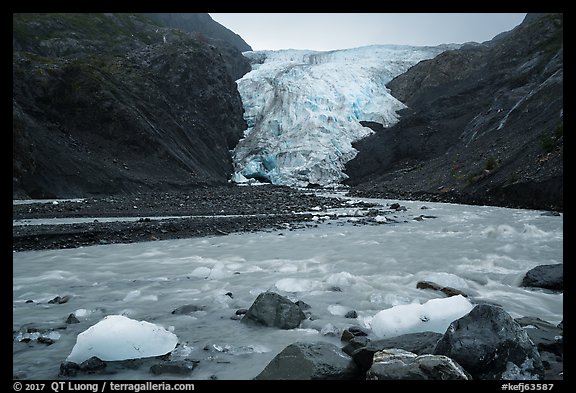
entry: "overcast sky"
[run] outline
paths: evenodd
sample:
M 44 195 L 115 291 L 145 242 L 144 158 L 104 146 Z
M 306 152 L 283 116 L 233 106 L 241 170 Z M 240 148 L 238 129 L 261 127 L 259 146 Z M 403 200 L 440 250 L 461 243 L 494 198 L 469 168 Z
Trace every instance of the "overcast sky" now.
M 241 36 L 254 50 L 298 49 L 325 50 L 343 49 L 376 44 L 437 45 L 447 43 L 481 42 L 489 40 L 499 33 L 510 30 L 519 24 L 525 18 L 526 13 L 209 13 L 213 19 Z

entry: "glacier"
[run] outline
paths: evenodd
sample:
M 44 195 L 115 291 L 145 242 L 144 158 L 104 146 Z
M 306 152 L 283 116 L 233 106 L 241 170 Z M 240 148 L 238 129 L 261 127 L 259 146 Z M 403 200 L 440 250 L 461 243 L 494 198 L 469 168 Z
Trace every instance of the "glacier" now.
M 252 70 L 236 82 L 242 99 L 247 127 L 242 138 L 232 152 L 235 172 L 231 180 L 240 183 L 260 181 L 296 187 L 305 187 L 309 185 L 335 186 L 348 177 L 343 171 L 345 163 L 356 156 L 357 151 L 352 147 L 352 143 L 373 133 L 372 129 L 360 125 L 361 121 L 377 122 L 388 128 L 398 121 L 397 111 L 406 107 L 391 95 L 385 84 L 420 61 L 433 58 L 445 50 L 458 48 L 458 43 L 434 46 L 377 45 L 323 52 L 291 49 L 271 51 L 250 51 L 243 54 L 251 60 Z

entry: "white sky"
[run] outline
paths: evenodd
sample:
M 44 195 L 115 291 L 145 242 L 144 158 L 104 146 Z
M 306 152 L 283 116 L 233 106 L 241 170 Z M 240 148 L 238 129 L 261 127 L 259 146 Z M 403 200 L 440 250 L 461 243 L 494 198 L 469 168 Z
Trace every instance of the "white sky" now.
M 527 13 L 210 13 L 211 18 L 239 35 L 255 50 L 299 49 L 322 50 L 342 49 L 377 44 L 436 45 L 447 43 L 481 42 L 489 40 L 499 33 L 510 30 L 519 24 Z

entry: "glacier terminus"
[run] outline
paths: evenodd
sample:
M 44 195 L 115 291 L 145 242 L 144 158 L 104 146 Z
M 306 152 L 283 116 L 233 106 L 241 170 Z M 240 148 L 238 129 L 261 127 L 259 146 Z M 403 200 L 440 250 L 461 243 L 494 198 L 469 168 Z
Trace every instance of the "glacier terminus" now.
M 237 81 L 245 112 L 244 117 L 248 126 L 243 137 L 232 152 L 235 170 L 232 180 L 238 183 L 258 181 L 303 188 L 309 185 L 335 186 L 348 177 L 343 171 L 345 163 L 355 157 L 357 151 L 352 147 L 352 143 L 373 133 L 371 129 L 361 125 L 361 121 L 375 122 L 387 127 L 394 125 L 399 119 L 396 111 L 405 108 L 404 104 L 391 95 L 385 85 L 391 80 L 422 60 L 430 59 L 448 49 L 457 49 L 459 44 L 433 46 L 379 45 L 323 52 L 304 50 L 250 51 L 243 54 L 251 60 L 252 70 Z

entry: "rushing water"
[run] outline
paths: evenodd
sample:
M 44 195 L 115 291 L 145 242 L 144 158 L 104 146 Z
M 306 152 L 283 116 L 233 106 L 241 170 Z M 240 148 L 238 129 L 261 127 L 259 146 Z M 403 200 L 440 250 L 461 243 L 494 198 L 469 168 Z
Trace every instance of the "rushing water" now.
M 563 216 L 544 216 L 541 211 L 410 201 L 399 201 L 409 210 L 395 214 L 399 222 L 376 225 L 356 225 L 357 218 L 343 218 L 319 221 L 317 227 L 268 231 L 213 237 L 128 244 L 101 245 L 74 249 L 19 252 L 13 253 L 13 373 L 25 379 L 57 379 L 60 365 L 71 352 L 78 334 L 108 315 L 119 314 L 161 325 L 176 334 L 180 344 L 173 356 L 200 360 L 188 379 L 252 379 L 286 346 L 297 341 L 327 341 L 341 346 L 338 335 L 329 335 L 354 324 L 370 328 L 371 319 L 377 312 L 394 306 L 443 297 L 438 291 L 416 289 L 417 281 L 428 280 L 463 290 L 473 299 L 501 304 L 513 317 L 534 316 L 555 324 L 563 320 L 563 294 L 518 286 L 525 273 L 536 265 L 563 263 Z M 299 329 L 286 330 L 246 325 L 232 318 L 238 308 L 249 308 L 260 292 L 271 290 L 310 305 L 314 320 L 304 320 Z M 23 325 L 55 330 L 51 334 L 53 345 L 20 341 Z M 146 369 L 127 370 L 112 376 L 118 379 L 182 379 L 182 376 L 153 375 Z M 203 308 L 188 315 L 171 314 L 173 310 L 189 303 Z M 62 304 L 49 304 L 50 299 L 69 295 L 70 300 Z M 81 323 L 66 325 L 63 321 L 74 312 Z M 357 311 L 358 319 L 344 318 L 348 310 Z M 79 379 L 112 377 L 84 374 Z M 412 220 L 422 214 L 437 217 Z M 398 201 L 376 200 L 384 204 Z

